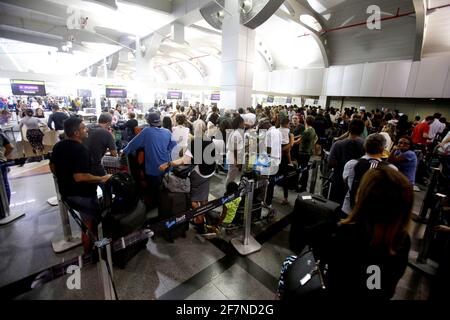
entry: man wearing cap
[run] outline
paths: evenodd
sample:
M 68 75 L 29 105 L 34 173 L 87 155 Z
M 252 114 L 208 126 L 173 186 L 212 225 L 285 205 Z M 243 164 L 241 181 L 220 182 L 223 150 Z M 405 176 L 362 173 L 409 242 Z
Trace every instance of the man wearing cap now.
M 126 154 L 135 153 L 139 148 L 144 148 L 145 164 L 145 171 L 152 195 L 157 194 L 159 185 L 161 184 L 164 171 L 159 171 L 159 166 L 164 163 L 170 163 L 172 150 L 177 145 L 176 141 L 172 140 L 172 135 L 170 131 L 164 128 L 161 128 L 161 123 L 159 114 L 152 112 L 147 115 L 147 121 L 150 127 L 144 128 L 141 133 L 136 136 L 130 141 L 123 151 Z

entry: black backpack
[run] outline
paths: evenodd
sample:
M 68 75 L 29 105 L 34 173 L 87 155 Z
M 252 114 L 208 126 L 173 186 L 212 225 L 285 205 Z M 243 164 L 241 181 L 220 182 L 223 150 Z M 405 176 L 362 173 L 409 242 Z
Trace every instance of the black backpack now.
M 369 159 L 362 158 L 357 160 L 357 164 L 354 167 L 354 177 L 353 182 L 350 189 L 350 201 L 352 210 L 355 204 L 356 196 L 360 183 L 365 173 L 370 169 L 376 168 L 381 165 L 388 165 L 387 163 L 376 159 L 371 158 Z
M 139 199 L 136 186 L 130 174 L 123 172 L 117 172 L 112 175 L 105 185 L 104 192 L 104 197 L 105 205 L 110 208 L 110 212 L 113 214 L 120 214 L 130 210 L 133 210 L 137 204 Z

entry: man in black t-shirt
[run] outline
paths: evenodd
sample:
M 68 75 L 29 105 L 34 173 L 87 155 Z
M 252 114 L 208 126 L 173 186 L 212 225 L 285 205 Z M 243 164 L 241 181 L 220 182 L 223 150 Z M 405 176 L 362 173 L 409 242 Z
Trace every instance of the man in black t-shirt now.
M 334 201 L 342 205 L 348 188 L 344 182 L 343 177 L 344 166 L 349 160 L 361 158 L 365 153 L 364 146 L 364 142 L 360 137 L 364 129 L 364 122 L 361 120 L 352 120 L 349 125 L 349 137 L 343 140 L 336 142 L 332 145 L 328 162 L 328 167 L 334 169 L 331 184 L 330 200 Z
M 53 130 L 60 131 L 64 130 L 63 123 L 67 118 L 68 120 L 68 115 L 63 112 L 59 107 L 57 103 L 52 106 L 53 113 L 49 116 L 47 124 L 50 129 Z M 54 126 L 53 128 L 52 124 L 53 122 Z
M 98 123 L 91 127 L 89 127 L 88 136 L 83 142 L 87 149 L 90 157 L 90 173 L 94 175 L 101 176 L 105 175 L 106 171 L 101 163 L 103 157 L 109 149 L 111 156 L 116 157 L 118 156 L 116 148 L 115 140 L 112 134 L 108 129 L 111 127 L 112 117 L 110 113 L 103 113 L 99 116 Z
M 50 162 L 50 167 L 58 182 L 59 191 L 63 200 L 65 200 L 71 207 L 80 212 L 82 218 L 90 230 L 95 234 L 96 226 L 98 222 L 101 207 L 98 199 L 96 190 L 99 183 L 104 183 L 109 179 L 111 175 L 97 176 L 90 174 L 90 160 L 87 148 L 81 143 L 87 134 L 85 126 L 82 119 L 75 116 L 67 119 L 64 123 L 64 129 L 67 139 L 60 141 L 54 146 Z M 86 252 L 90 252 L 91 244 L 88 238 L 83 233 L 83 242 Z

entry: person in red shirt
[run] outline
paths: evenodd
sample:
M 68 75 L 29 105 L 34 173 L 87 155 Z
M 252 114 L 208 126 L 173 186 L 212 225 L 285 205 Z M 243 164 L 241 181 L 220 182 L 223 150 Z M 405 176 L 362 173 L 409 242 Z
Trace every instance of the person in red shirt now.
M 430 125 L 434 120 L 433 116 L 427 116 L 424 122 L 421 123 L 414 127 L 413 133 L 412 134 L 412 138 L 413 144 L 425 146 L 428 142 L 429 135 Z

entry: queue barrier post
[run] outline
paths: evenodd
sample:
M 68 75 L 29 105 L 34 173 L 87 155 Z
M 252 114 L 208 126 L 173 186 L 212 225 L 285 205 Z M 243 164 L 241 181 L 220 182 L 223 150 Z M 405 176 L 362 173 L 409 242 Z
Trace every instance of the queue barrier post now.
M 440 168 L 432 168 L 433 172 L 426 192 L 425 198 L 422 204 L 418 217 L 417 217 L 419 221 L 417 222 L 426 222 L 426 219 L 429 209 L 431 209 L 433 204 L 433 197 L 438 181 L 438 177 L 440 172 Z
M 100 260 L 97 265 L 99 274 L 103 287 L 105 300 L 118 300 L 118 298 L 114 287 L 113 278 L 112 260 L 111 249 L 111 239 L 103 238 L 103 231 L 101 222 L 98 226 L 98 236 L 101 240 L 96 242 L 95 245 L 97 247 Z
M 80 236 L 73 236 L 72 233 L 68 213 L 66 206 L 62 203 L 58 185 L 57 181 L 55 176 L 53 176 L 55 186 L 57 203 L 59 208 L 59 212 L 63 229 L 63 239 L 55 240 L 52 241 L 52 248 L 55 253 L 60 253 L 71 249 L 78 246 L 82 243 Z
M 9 224 L 10 223 L 20 218 L 26 214 L 24 213 L 11 213 L 10 211 L 8 198 L 6 192 L 6 188 L 4 182 L 3 177 L 0 177 L 0 209 L 1 210 L 0 215 L 5 217 L 0 219 L 0 226 Z
M 434 228 L 438 223 L 440 212 L 442 209 L 442 202 L 447 196 L 443 194 L 437 193 L 432 197 L 435 199 L 434 204 L 427 221 L 427 225 L 425 231 L 422 241 L 421 246 L 416 259 L 409 259 L 408 265 L 414 269 L 426 275 L 431 276 L 435 275 L 437 271 L 437 266 L 435 262 L 429 260 L 429 253 L 432 242 L 435 236 L 436 232 Z
M 232 238 L 231 242 L 234 247 L 240 254 L 245 256 L 258 251 L 261 249 L 261 246 L 251 234 L 252 208 L 253 203 L 254 187 L 255 185 L 254 180 L 247 180 L 247 194 L 245 203 L 244 216 L 244 232 L 242 238 Z

